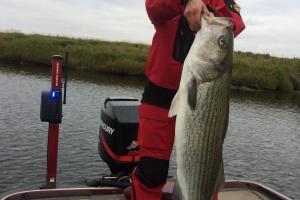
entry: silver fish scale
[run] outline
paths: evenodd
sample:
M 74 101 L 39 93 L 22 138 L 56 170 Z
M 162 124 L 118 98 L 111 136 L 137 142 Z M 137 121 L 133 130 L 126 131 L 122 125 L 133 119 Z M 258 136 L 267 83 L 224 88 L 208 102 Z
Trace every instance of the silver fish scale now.
M 213 199 L 213 195 L 217 187 L 224 183 L 217 183 L 217 176 L 220 168 L 223 164 L 222 157 L 222 151 L 224 138 L 227 127 L 227 122 L 229 107 L 229 87 L 230 73 L 228 72 L 215 81 L 198 86 L 198 98 L 195 111 L 191 111 L 189 108 L 185 116 L 181 116 L 183 120 L 184 118 L 186 127 L 180 130 L 185 130 L 185 132 L 186 144 L 185 152 L 181 155 L 185 155 L 184 159 L 184 166 L 185 174 L 187 186 L 188 200 L 208 200 Z M 198 179 L 193 177 L 200 177 Z

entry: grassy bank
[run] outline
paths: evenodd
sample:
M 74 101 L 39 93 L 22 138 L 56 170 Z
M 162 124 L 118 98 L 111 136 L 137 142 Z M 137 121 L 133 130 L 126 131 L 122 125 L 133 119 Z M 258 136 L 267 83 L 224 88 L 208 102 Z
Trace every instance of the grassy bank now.
M 149 46 L 141 44 L 132 44 L 124 42 L 111 42 L 87 39 L 77 39 L 64 37 L 48 36 L 33 34 L 35 35 L 27 35 L 20 33 L 0 33 L 0 59 L 10 61 L 35 63 L 40 64 L 50 65 L 52 55 L 56 54 L 63 55 L 68 51 L 69 53 L 69 63 L 73 69 L 107 72 L 130 74 L 142 74 L 144 70 L 143 68 L 149 48 Z
M 273 57 L 267 54 L 257 54 L 249 53 L 235 52 L 234 59 L 233 77 L 232 80 L 234 85 L 241 86 L 245 86 L 256 89 L 264 89 L 285 91 L 290 92 L 294 90 L 300 90 L 300 59 L 292 58 L 294 59 Z
M 87 39 L 78 39 L 63 37 L 36 35 L 27 35 L 20 33 L 0 33 L 0 60 L 12 61 L 20 63 L 25 62 L 50 65 L 50 59 L 52 55 L 57 54 L 63 55 L 67 50 L 70 54 L 69 61 L 73 69 L 127 74 L 136 75 L 140 75 L 144 73 L 144 67 L 149 49 L 149 45 L 127 43 L 125 42 L 111 42 Z M 244 86 L 256 89 L 264 89 L 286 91 L 290 92 L 294 90 L 300 90 L 300 59 L 292 59 L 272 57 L 267 55 L 248 53 L 236 52 L 235 55 L 233 73 L 233 84 L 237 86 Z

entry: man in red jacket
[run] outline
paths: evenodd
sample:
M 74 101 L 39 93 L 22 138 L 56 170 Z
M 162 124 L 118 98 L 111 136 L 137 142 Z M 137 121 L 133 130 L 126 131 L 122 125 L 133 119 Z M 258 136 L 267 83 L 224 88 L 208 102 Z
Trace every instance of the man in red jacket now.
M 220 16 L 231 17 L 234 23 L 233 33 L 236 37 L 245 27 L 239 12 L 239 6 L 232 0 L 146 0 L 146 9 L 149 17 L 156 31 L 154 35 L 146 66 L 146 72 L 147 80 L 145 86 L 143 95 L 139 109 L 139 125 L 138 142 L 140 146 L 140 151 L 141 159 L 138 165 L 132 174 L 132 179 L 131 200 L 160 200 L 162 197 L 162 188 L 166 181 L 168 175 L 169 161 L 173 146 L 175 129 L 175 119 L 167 117 L 171 102 L 179 86 L 180 79 L 184 60 L 193 41 L 195 32 L 199 30 L 201 26 L 200 21 L 201 14 L 208 15 L 214 14 Z

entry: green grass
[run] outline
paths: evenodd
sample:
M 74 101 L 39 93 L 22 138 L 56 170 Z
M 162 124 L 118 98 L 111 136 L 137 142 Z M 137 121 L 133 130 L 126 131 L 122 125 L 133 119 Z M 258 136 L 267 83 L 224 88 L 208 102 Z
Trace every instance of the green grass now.
M 0 32 L 0 60 L 7 61 L 11 61 L 21 63 L 26 62 L 36 64 L 50 65 L 52 55 L 57 54 L 64 55 L 68 50 L 69 54 L 69 63 L 73 69 L 82 70 L 106 72 L 135 75 L 140 75 L 144 74 L 144 67 L 146 62 L 146 58 L 149 51 L 149 45 L 128 43 L 126 42 L 111 42 L 98 40 L 88 39 L 71 38 L 58 36 L 49 36 L 34 34 L 30 35 L 26 35 L 22 33 L 14 33 Z M 234 59 L 233 75 L 232 83 L 236 86 L 244 86 L 256 89 L 276 90 L 290 92 L 294 90 L 300 90 L 300 59 L 293 59 L 273 57 L 267 54 L 255 54 L 247 52 L 235 52 Z
M 34 34 L 32 35 L 27 35 L 20 33 L 0 33 L 0 59 L 3 60 L 34 63 L 50 65 L 52 55 L 56 54 L 63 55 L 67 52 L 69 52 L 69 64 L 75 69 L 95 71 L 131 74 L 143 74 L 147 54 L 150 46 L 141 44 L 132 44 L 125 42 L 111 42 L 88 39 L 79 39 L 56 36 L 47 36 Z
M 234 56 L 234 65 L 233 70 L 232 81 L 234 85 L 239 85 L 246 86 L 257 89 L 279 90 L 282 91 L 290 92 L 294 90 L 300 90 L 300 59 L 293 58 L 295 59 L 273 57 L 267 54 L 255 54 L 247 52 L 236 52 Z

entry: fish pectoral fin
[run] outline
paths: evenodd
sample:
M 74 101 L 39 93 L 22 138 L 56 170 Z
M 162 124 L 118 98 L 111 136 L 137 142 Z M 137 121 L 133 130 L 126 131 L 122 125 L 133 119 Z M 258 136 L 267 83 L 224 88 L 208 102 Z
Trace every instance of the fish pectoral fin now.
M 195 110 L 196 106 L 197 98 L 197 83 L 196 79 L 193 78 L 190 83 L 189 85 L 188 83 L 188 104 L 192 110 Z
M 191 78 L 187 85 L 184 86 L 178 90 L 173 99 L 170 107 L 168 115 L 169 117 L 173 117 L 177 115 L 181 106 L 185 105 L 187 103 L 192 110 L 195 110 L 196 106 L 197 98 L 197 81 L 195 78 Z
M 173 99 L 170 107 L 168 115 L 169 117 L 173 117 L 177 115 L 179 107 L 180 107 L 180 95 L 181 97 L 180 92 L 180 90 L 178 90 Z

